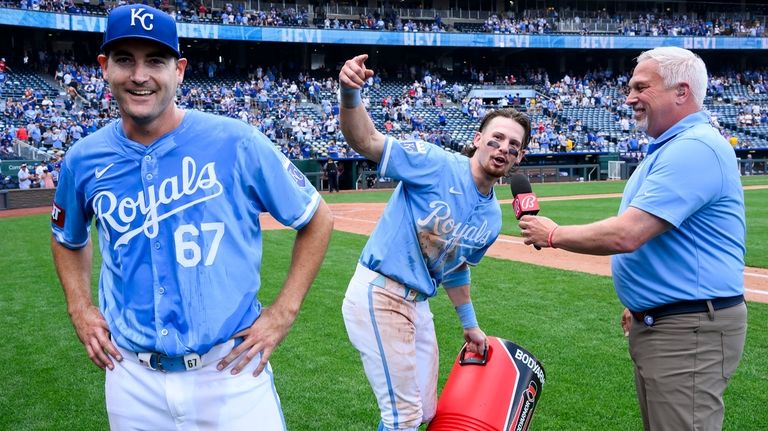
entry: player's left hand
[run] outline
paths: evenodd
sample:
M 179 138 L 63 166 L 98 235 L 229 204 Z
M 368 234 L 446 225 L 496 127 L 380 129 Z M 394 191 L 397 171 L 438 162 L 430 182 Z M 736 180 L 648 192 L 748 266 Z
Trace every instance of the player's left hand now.
M 251 327 L 235 334 L 235 337 L 244 337 L 244 341 L 219 362 L 217 370 L 223 370 L 238 357 L 241 357 L 230 373 L 236 375 L 261 352 L 259 363 L 253 374 L 254 377 L 258 376 L 265 368 L 272 353 L 288 333 L 297 315 L 274 305 L 265 309 Z
M 624 332 L 624 337 L 628 337 L 632 322 L 632 316 L 629 310 L 630 309 L 625 308 L 622 314 L 621 321 L 621 325 Z
M 464 329 L 464 338 L 467 344 L 467 351 L 475 353 L 482 355 L 485 350 L 487 342 L 487 338 L 485 334 L 478 326 L 474 328 Z

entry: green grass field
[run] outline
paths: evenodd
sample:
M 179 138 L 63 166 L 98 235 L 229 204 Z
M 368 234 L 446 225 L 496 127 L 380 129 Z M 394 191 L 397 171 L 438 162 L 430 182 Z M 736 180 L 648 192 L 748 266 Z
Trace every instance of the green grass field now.
M 539 198 L 546 197 L 580 195 L 615 193 L 622 193 L 627 181 L 598 181 L 594 182 L 580 182 L 546 183 L 542 184 L 532 183 L 532 188 Z M 392 194 L 392 189 L 370 190 L 364 193 L 343 193 L 325 194 L 324 198 L 330 203 L 380 202 L 386 202 Z M 753 176 L 751 177 L 742 177 L 742 184 L 746 186 L 761 186 L 768 185 L 768 176 Z M 496 195 L 499 200 L 512 199 L 511 191 L 508 185 L 502 185 L 495 188 Z
M 546 268 L 487 257 L 473 272 L 473 299 L 481 325 L 487 334 L 509 339 L 533 352 L 543 364 L 548 377 L 531 426 L 532 430 L 640 430 L 642 426 L 634 394 L 631 360 L 619 324 L 621 309 L 609 278 Z M 0 329 L 3 339 L 0 362 L 0 430 L 107 430 L 103 391 L 104 373 L 90 363 L 69 322 L 63 297 L 50 258 L 48 216 L 0 219 L 2 270 L 0 289 Z M 356 352 L 348 342 L 340 312 L 344 292 L 366 237 L 335 231 L 326 261 L 288 338 L 271 358 L 289 430 L 360 431 L 375 429 L 379 414 Z M 726 394 L 726 419 L 724 429 L 735 431 L 768 430 L 768 328 L 768 304 L 749 303 L 749 334 L 743 360 Z M 269 304 L 280 286 L 289 261 L 293 231 L 265 231 L 262 301 Z M 441 350 L 440 388 L 462 343 L 460 325 L 445 294 L 430 300 Z M 762 208 L 768 197 L 765 191 L 747 191 L 748 263 L 768 268 L 766 248 L 768 215 Z M 593 221 L 616 212 L 617 198 L 567 202 L 543 202 L 542 212 L 560 222 L 572 223 Z M 538 196 L 621 192 L 623 183 L 586 183 L 577 185 L 533 185 Z M 324 195 L 330 200 L 385 201 L 390 192 Z

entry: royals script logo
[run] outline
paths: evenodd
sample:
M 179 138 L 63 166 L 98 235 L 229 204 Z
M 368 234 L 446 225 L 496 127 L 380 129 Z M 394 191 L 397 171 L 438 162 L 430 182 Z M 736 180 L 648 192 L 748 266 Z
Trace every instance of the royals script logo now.
M 460 246 L 468 246 L 474 248 L 479 248 L 487 244 L 492 233 L 488 228 L 488 224 L 485 219 L 480 226 L 476 226 L 455 221 L 451 216 L 451 208 L 445 201 L 432 201 L 429 206 L 433 210 L 424 218 L 417 219 L 417 226 L 430 229 L 433 234 L 445 238 L 447 243 L 452 244 L 458 241 Z
M 181 177 L 176 176 L 165 178 L 157 189 L 154 184 L 148 187 L 145 194 L 144 190 L 139 191 L 135 198 L 126 197 L 119 201 L 112 191 L 102 191 L 95 195 L 92 205 L 96 216 L 101 222 L 121 234 L 114 242 L 114 248 L 126 244 L 135 236 L 143 232 L 147 238 L 151 239 L 157 236 L 159 229 L 159 222 L 181 211 L 221 195 L 224 187 L 217 178 L 213 162 L 207 164 L 198 171 L 195 161 L 192 157 L 185 157 L 182 161 Z M 174 203 L 186 196 L 194 196 L 199 195 L 196 199 L 174 207 Z M 140 226 L 130 229 L 134 220 L 143 218 L 143 222 Z M 110 240 L 110 230 L 104 229 L 105 236 Z M 202 190 L 204 194 L 197 193 Z

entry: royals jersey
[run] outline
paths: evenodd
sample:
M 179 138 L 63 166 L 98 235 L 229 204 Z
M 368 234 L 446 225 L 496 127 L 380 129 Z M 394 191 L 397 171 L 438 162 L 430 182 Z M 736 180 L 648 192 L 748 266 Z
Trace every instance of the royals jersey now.
M 194 352 L 202 354 L 252 324 L 262 312 L 258 298 L 262 244 L 259 214 L 266 211 L 285 225 L 300 229 L 311 219 L 320 201 L 319 194 L 300 171 L 285 158 L 264 135 L 243 122 L 196 111 L 187 111 L 179 127 L 148 147 L 132 141 L 124 135 L 121 120 L 110 124 L 72 146 L 63 164 L 52 213 L 52 229 L 56 240 L 66 247 L 76 249 L 87 245 L 91 221 L 95 217 L 103 262 L 99 282 L 99 306 L 118 345 L 132 351 L 154 351 L 176 356 Z
M 434 145 L 421 141 L 398 141 L 391 137 L 387 137 L 379 167 L 379 175 L 401 181 L 391 197 L 379 222 L 364 248 L 360 261 L 364 266 L 429 296 L 434 296 L 444 276 L 456 270 L 465 262 L 471 265 L 476 265 L 499 234 L 501 227 L 501 210 L 493 192 L 488 196 L 481 194 L 477 188 L 470 169 L 470 160 L 463 156 L 449 153 Z

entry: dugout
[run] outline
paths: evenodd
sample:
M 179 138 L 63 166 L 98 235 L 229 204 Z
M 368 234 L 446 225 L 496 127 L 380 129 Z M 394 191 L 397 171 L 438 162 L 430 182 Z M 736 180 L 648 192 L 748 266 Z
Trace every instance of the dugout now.
M 305 159 L 301 160 L 295 159 L 290 160 L 310 181 L 314 185 L 317 190 L 322 191 L 327 190 L 328 186 L 327 178 L 325 176 L 324 167 L 329 159 Z M 339 190 L 355 190 L 357 181 L 358 181 L 361 162 L 367 162 L 367 159 L 353 158 L 334 158 L 333 160 L 337 163 L 339 174 Z
M 608 178 L 608 160 L 618 160 L 618 153 L 602 152 L 569 152 L 565 153 L 527 153 L 518 170 L 528 175 L 532 182 L 541 182 L 597 181 Z

